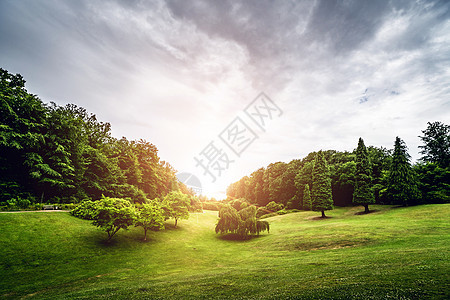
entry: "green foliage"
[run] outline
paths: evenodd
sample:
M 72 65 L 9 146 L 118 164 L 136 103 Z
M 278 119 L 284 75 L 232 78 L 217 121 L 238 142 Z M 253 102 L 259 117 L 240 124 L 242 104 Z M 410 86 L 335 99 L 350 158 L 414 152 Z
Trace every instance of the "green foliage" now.
M 358 145 L 356 152 L 356 165 L 355 184 L 353 196 L 353 203 L 358 204 L 362 204 L 365 208 L 365 212 L 368 213 L 369 211 L 368 205 L 375 203 L 375 199 L 372 188 L 371 183 L 371 170 L 367 150 L 365 146 L 362 138 L 359 138 Z
M 442 168 L 450 167 L 450 125 L 446 125 L 440 122 L 428 122 L 428 127 L 422 132 L 425 136 L 419 136 L 424 145 L 418 147 L 423 149 L 420 153 L 423 154 L 422 161 L 436 163 Z
M 167 219 L 171 218 L 175 219 L 175 227 L 177 227 L 178 221 L 180 219 L 188 219 L 189 215 L 190 199 L 188 195 L 182 193 L 177 191 L 172 191 L 164 197 L 162 203 L 162 207 L 164 211 L 165 218 Z
M 218 211 L 222 208 L 223 204 L 219 202 L 215 201 L 208 201 L 206 202 L 202 202 L 202 206 L 204 210 Z
M 97 201 L 85 200 L 79 204 L 74 208 L 70 211 L 70 214 L 78 218 L 88 220 L 92 220 L 96 217 L 97 211 Z
M 331 185 L 330 175 L 328 166 L 322 151 L 319 151 L 315 158 L 312 174 L 312 178 L 313 182 L 312 187 L 312 211 L 322 211 L 322 217 L 325 217 L 324 211 L 333 209 L 333 205 Z
M 190 196 L 190 204 L 189 211 L 194 212 L 203 212 L 203 208 L 202 203 L 198 197 L 196 196 Z
M 219 211 L 219 219 L 216 225 L 215 232 L 217 233 L 224 234 L 228 233 L 237 234 L 239 237 L 244 239 L 253 234 L 258 234 L 263 231 L 269 231 L 269 224 L 267 221 L 257 220 L 256 216 L 257 214 L 257 208 L 254 206 L 250 206 L 246 208 L 238 211 L 230 205 L 226 205 Z
M 136 221 L 135 226 L 143 227 L 144 231 L 144 241 L 148 240 L 147 239 L 147 230 L 159 230 L 164 229 L 164 212 L 160 204 L 154 201 L 142 204 L 136 214 Z
M 389 171 L 386 193 L 387 198 L 394 204 L 406 205 L 410 202 L 413 202 L 420 197 L 415 176 L 409 161 L 410 157 L 407 152 L 407 148 L 403 140 L 398 137 L 396 137 L 390 172 Z
M 312 208 L 312 203 L 309 186 L 310 185 L 306 184 L 304 185 L 303 198 L 303 209 L 306 210 L 311 210 Z
M 93 217 L 93 225 L 99 227 L 103 230 L 108 234 L 108 241 L 121 229 L 126 229 L 135 223 L 136 211 L 134 207 L 128 200 L 116 198 L 103 197 L 97 201 L 96 206 L 95 213 Z
M 111 124 L 98 121 L 94 114 L 88 113 L 85 109 L 72 104 L 60 107 L 54 103 L 45 104 L 37 97 L 27 92 L 22 76 L 9 74 L 6 70 L 0 68 L 0 164 L 0 203 L 17 196 L 41 203 L 77 203 L 83 200 L 98 199 L 103 195 L 119 198 L 128 198 L 135 203 L 143 203 L 148 199 L 161 197 L 173 190 L 177 190 L 179 185 L 175 175 L 175 170 L 166 162 L 160 161 L 156 146 L 144 140 L 128 141 L 125 137 L 119 140 L 111 137 Z
M 414 166 L 414 170 L 417 175 L 419 184 L 419 189 L 422 195 L 420 203 L 424 204 L 429 203 L 450 203 L 450 167 L 445 168 L 441 168 L 437 163 L 422 163 Z
M 283 204 L 279 203 L 274 202 L 276 201 L 272 201 L 268 203 L 265 207 L 266 209 L 271 211 L 274 212 L 278 211 L 284 208 Z

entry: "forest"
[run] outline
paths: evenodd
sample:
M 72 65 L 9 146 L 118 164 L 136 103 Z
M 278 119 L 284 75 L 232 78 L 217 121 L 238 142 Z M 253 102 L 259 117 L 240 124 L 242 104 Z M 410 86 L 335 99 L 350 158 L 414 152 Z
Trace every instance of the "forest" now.
M 419 162 L 412 165 L 406 144 L 400 137 L 396 138 L 393 149 L 372 146 L 366 147 L 362 138 L 360 138 L 353 152 L 342 152 L 334 150 L 329 150 L 310 153 L 302 159 L 294 159 L 288 163 L 282 162 L 275 162 L 259 169 L 231 184 L 227 190 L 227 202 L 236 203 L 235 206 L 252 204 L 262 207 L 266 207 L 270 211 L 288 209 L 315 210 L 322 211 L 322 209 L 314 209 L 314 187 L 322 181 L 328 184 L 329 196 L 324 197 L 329 204 L 325 210 L 332 209 L 331 205 L 341 206 L 358 205 L 364 205 L 368 213 L 368 204 L 381 204 L 408 205 L 450 203 L 450 126 L 437 121 L 430 122 L 420 137 L 423 143 L 420 147 L 422 156 Z M 325 165 L 315 174 L 314 167 L 317 163 L 317 156 L 323 156 Z
M 124 137 L 118 139 L 111 136 L 111 125 L 97 120 L 95 115 L 73 104 L 59 106 L 54 103 L 46 104 L 35 95 L 30 94 L 25 87 L 25 81 L 20 74 L 13 75 L 6 70 L 0 68 L 0 206 L 4 208 L 12 207 L 21 208 L 34 207 L 38 209 L 45 203 L 59 204 L 68 203 L 78 203 L 84 200 L 98 200 L 101 196 L 132 199 L 133 203 L 142 203 L 149 199 L 163 197 L 172 191 L 180 191 L 191 196 L 193 192 L 177 180 L 175 170 L 169 163 L 159 159 L 157 146 L 144 140 L 131 141 Z

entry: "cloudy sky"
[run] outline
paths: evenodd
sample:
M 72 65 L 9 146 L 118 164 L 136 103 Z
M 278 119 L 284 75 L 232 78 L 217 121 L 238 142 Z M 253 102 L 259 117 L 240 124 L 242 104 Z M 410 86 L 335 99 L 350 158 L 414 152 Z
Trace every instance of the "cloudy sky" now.
M 417 146 L 421 144 L 418 137 L 430 121 L 450 122 L 450 5 L 448 1 L 350 1 L 180 1 L 81 1 L 0 0 L 0 67 L 25 76 L 28 90 L 46 102 L 53 101 L 61 105 L 73 103 L 86 108 L 100 119 L 111 123 L 113 136 L 131 139 L 145 139 L 158 146 L 160 158 L 169 162 L 179 171 L 193 173 L 199 178 L 207 195 L 221 198 L 228 184 L 272 162 L 302 158 L 312 151 L 330 149 L 351 151 L 356 147 L 358 138 L 363 137 L 365 144 L 392 148 L 396 135 L 405 141 L 414 160 L 420 157 Z M 259 112 L 265 122 L 262 128 L 245 113 L 243 109 L 258 107 L 258 101 L 252 102 L 262 91 L 269 97 L 265 105 L 279 110 L 266 110 L 259 104 Z M 215 156 L 208 169 L 216 178 L 216 182 L 193 158 L 206 162 Z M 229 146 L 241 146 L 239 156 Z M 225 170 L 225 157 L 231 162 Z M 217 165 L 224 168 L 219 175 Z

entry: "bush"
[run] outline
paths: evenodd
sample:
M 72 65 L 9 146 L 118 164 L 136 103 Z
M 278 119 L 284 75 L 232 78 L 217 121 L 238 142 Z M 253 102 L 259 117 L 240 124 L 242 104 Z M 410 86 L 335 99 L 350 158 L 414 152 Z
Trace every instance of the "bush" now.
M 269 202 L 266 206 L 266 209 L 274 212 L 281 210 L 284 208 L 284 205 L 280 203 L 277 203 L 273 201 Z
M 43 208 L 43 204 L 39 203 L 35 203 L 33 204 L 29 207 L 33 210 L 42 210 Z
M 78 204 L 72 203 L 68 203 L 66 204 L 60 204 L 59 207 L 63 210 L 70 210 L 74 209 L 77 205 Z
M 95 217 L 97 212 L 97 206 L 96 208 L 97 202 L 98 201 L 94 201 L 86 200 L 79 204 L 73 209 L 70 212 L 70 214 L 76 217 L 87 220 L 94 220 Z

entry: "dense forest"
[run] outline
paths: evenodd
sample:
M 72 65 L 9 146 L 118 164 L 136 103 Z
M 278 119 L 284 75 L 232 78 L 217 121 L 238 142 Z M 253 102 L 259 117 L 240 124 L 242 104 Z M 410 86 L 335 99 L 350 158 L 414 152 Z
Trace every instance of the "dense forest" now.
M 323 171 L 331 184 L 332 199 L 333 205 L 342 206 L 361 204 L 367 207 L 370 203 L 408 205 L 431 203 L 450 203 L 450 126 L 439 122 L 433 122 L 423 131 L 420 137 L 423 142 L 421 149 L 422 156 L 419 162 L 412 166 L 405 142 L 401 138 L 397 137 L 392 150 L 373 146 L 365 147 L 363 139 L 359 140 L 357 148 L 352 152 L 343 152 L 331 150 L 310 153 L 302 159 L 294 159 L 288 163 L 282 162 L 271 163 L 266 167 L 261 168 L 233 183 L 227 189 L 228 202 L 236 201 L 240 203 L 245 202 L 262 206 L 276 207 L 273 203 L 279 204 L 278 208 L 311 210 L 310 192 L 315 187 L 314 173 L 315 157 L 321 152 L 325 158 L 327 165 Z
M 172 191 L 180 191 L 186 194 L 193 193 L 177 180 L 174 170 L 170 164 L 158 158 L 158 150 L 154 145 L 144 140 L 130 141 L 124 137 L 120 139 L 112 137 L 110 124 L 98 121 L 95 115 L 88 112 L 84 108 L 71 104 L 59 106 L 54 103 L 45 104 L 38 97 L 27 92 L 25 88 L 25 81 L 21 75 L 14 75 L 3 69 L 0 70 L 0 206 L 13 206 L 24 207 L 47 203 L 78 203 L 84 200 L 96 200 L 104 196 L 130 199 L 136 203 L 142 203 L 149 199 L 163 197 Z

